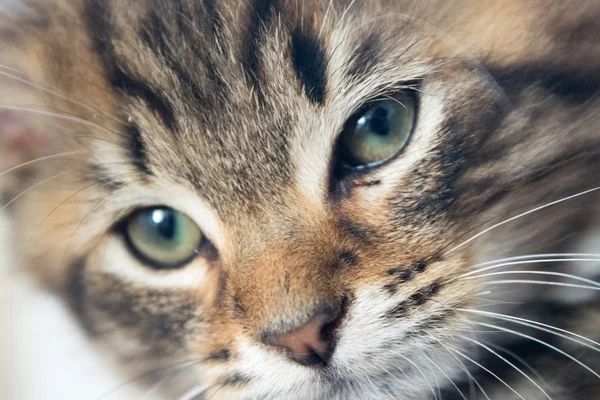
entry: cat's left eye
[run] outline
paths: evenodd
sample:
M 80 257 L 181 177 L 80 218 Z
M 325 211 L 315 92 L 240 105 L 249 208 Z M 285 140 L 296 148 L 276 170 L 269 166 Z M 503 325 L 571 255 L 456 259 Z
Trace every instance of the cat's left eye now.
M 372 102 L 361 109 L 348 120 L 338 142 L 341 160 L 348 168 L 361 168 L 375 166 L 393 157 L 402 151 L 407 144 L 412 133 L 416 118 L 416 101 L 414 93 L 408 91 L 399 93 L 392 97 Z
M 198 254 L 198 250 L 203 243 L 204 239 L 202 232 L 190 217 L 174 209 L 166 207 L 158 207 L 138 210 L 125 221 L 124 231 L 129 247 L 133 254 L 146 264 L 156 269 L 173 269 L 181 267 L 190 262 Z

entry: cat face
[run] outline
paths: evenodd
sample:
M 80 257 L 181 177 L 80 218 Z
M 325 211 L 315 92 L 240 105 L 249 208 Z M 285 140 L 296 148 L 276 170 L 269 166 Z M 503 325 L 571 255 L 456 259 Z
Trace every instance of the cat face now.
M 511 305 L 483 308 L 491 301 L 541 304 L 556 296 L 552 288 L 514 284 L 496 291 L 503 277 L 474 272 L 473 266 L 482 261 L 525 254 L 550 253 L 569 248 L 564 237 L 581 237 L 597 208 L 593 191 L 526 216 L 521 213 L 594 187 L 599 141 L 595 126 L 598 56 L 584 67 L 576 61 L 583 54 L 560 55 L 561 40 L 539 16 L 539 7 L 523 2 L 468 4 L 418 5 L 395 2 L 151 1 L 136 2 L 92 0 L 55 5 L 56 14 L 46 26 L 27 25 L 32 52 L 26 64 L 41 63 L 39 79 L 67 93 L 75 102 L 48 93 L 43 102 L 82 119 L 59 122 L 68 156 L 54 190 L 21 207 L 35 273 L 66 297 L 88 330 L 129 361 L 190 363 L 184 371 L 197 382 L 187 394 L 229 398 L 422 398 L 461 375 L 475 342 L 470 333 L 482 329 L 473 310 L 514 311 Z M 503 30 L 487 29 L 494 20 Z M 47 32 L 45 39 L 30 33 Z

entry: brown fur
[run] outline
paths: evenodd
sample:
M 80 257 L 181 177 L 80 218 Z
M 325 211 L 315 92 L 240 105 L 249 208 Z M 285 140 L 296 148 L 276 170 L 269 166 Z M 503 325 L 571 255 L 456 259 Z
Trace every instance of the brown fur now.
M 26 2 L 25 11 L 6 14 L 0 21 L 3 63 L 25 73 L 25 79 L 52 91 L 43 91 L 4 76 L 2 104 L 47 107 L 76 121 L 19 112 L 23 131 L 42 132 L 52 146 L 44 155 L 62 151 L 81 152 L 29 166 L 29 178 L 9 185 L 15 195 L 39 182 L 41 186 L 12 205 L 33 276 L 67 300 L 91 332 L 128 362 L 195 360 L 194 378 L 207 385 L 207 398 L 424 398 L 432 394 L 427 380 L 438 379 L 449 397 L 458 395 L 448 380 L 468 382 L 449 346 L 478 359 L 529 399 L 545 398 L 540 391 L 504 363 L 473 350 L 469 331 L 483 331 L 478 321 L 502 324 L 460 310 L 468 308 L 525 316 L 576 332 L 586 318 L 598 319 L 596 297 L 581 304 L 555 300 L 554 286 L 488 286 L 485 279 L 456 280 L 478 262 L 526 254 L 570 252 L 597 222 L 600 196 L 594 192 L 513 221 L 451 251 L 476 233 L 504 219 L 598 185 L 600 142 L 596 88 L 600 88 L 600 47 L 598 43 L 600 8 L 593 0 L 572 8 L 557 1 L 265 1 L 52 0 Z M 348 116 L 369 100 L 401 89 L 415 81 L 419 83 L 419 122 L 409 147 L 397 159 L 373 171 L 337 178 L 333 166 L 336 138 Z M 180 272 L 151 271 L 127 252 L 115 225 L 137 207 L 166 204 L 191 214 L 218 252 L 218 258 L 200 257 Z M 322 307 L 347 307 L 332 364 L 322 371 L 293 365 L 283 353 L 260 342 L 265 335 L 290 330 Z M 594 398 L 600 381 L 579 365 L 557 378 L 547 366 L 565 366 L 568 360 L 545 348 L 522 355 L 547 379 L 552 399 Z M 493 400 L 515 395 L 488 374 L 475 375 Z M 518 336 L 473 334 L 477 340 L 518 347 Z M 486 307 L 483 293 L 492 287 L 499 302 L 521 302 Z M 597 372 L 600 363 L 596 352 L 584 361 Z M 438 364 L 448 379 L 429 366 L 425 356 Z M 582 327 L 582 333 L 597 341 L 597 332 Z M 549 270 L 548 265 L 531 265 L 525 269 Z M 569 272 L 561 262 L 551 270 Z

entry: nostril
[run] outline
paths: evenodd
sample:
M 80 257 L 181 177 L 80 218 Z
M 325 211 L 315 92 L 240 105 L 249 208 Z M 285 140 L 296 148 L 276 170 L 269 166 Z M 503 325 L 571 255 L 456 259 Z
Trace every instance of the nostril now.
M 321 329 L 320 335 L 323 341 L 324 340 L 335 344 L 336 339 L 335 335 L 337 330 L 340 326 L 346 316 L 348 307 L 346 297 L 342 301 L 341 306 L 335 318 L 323 325 Z
M 291 359 L 302 365 L 313 366 L 326 366 L 329 362 L 333 354 L 335 346 L 335 332 L 340 325 L 345 314 L 345 306 L 340 307 L 336 307 L 334 311 L 329 310 L 325 312 L 318 312 L 307 322 L 294 329 L 283 333 L 271 334 L 263 338 L 263 342 L 268 345 L 285 349 Z

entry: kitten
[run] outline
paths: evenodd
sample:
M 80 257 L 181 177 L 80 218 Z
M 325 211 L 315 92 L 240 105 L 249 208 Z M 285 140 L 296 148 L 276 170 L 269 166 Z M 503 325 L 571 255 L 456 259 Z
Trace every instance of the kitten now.
M 62 297 L 93 338 L 141 376 L 135 383 L 158 386 L 166 398 L 205 399 L 384 399 L 583 399 L 600 398 L 599 312 L 595 231 L 600 215 L 599 165 L 600 4 L 593 0 L 577 2 L 577 7 L 560 1 L 242 0 L 15 0 L 3 4 L 0 22 L 2 93 L 0 127 L 2 146 L 13 150 L 3 157 L 4 185 L 6 210 L 18 224 L 17 249 L 40 284 Z M 157 384 L 153 371 L 169 371 Z

